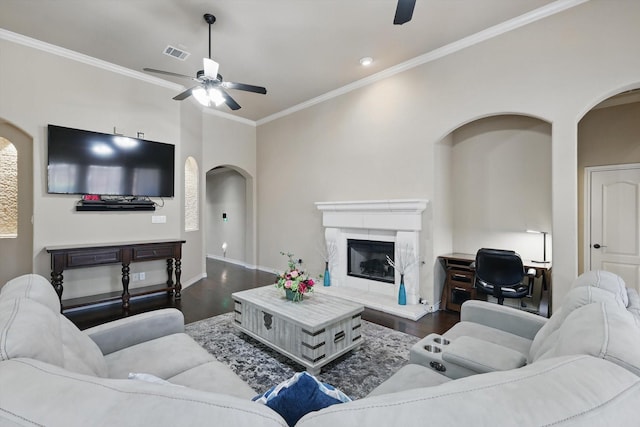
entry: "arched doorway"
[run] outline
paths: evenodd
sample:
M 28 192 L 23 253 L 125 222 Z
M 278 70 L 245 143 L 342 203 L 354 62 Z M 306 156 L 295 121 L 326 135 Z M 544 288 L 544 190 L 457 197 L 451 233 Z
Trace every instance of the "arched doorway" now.
M 248 177 L 230 166 L 221 166 L 209 170 L 206 174 L 205 205 L 205 250 L 208 257 L 246 265 L 252 262 L 250 257 L 251 245 L 251 236 L 252 200 Z
M 640 230 L 640 217 L 638 213 L 638 193 L 640 186 L 640 146 L 637 136 L 640 132 L 640 125 L 637 118 L 640 114 L 640 89 L 624 91 L 599 103 L 583 116 L 578 125 L 578 269 L 580 273 L 594 269 L 602 269 L 614 272 L 623 278 L 628 287 L 640 289 L 640 247 L 638 241 Z
M 0 286 L 10 279 L 19 275 L 33 272 L 33 148 L 33 141 L 31 137 L 20 129 L 8 122 L 0 119 L 0 139 L 6 155 L 0 156 L 0 165 L 3 174 L 8 175 L 3 177 L 4 184 L 11 186 L 11 180 L 17 184 L 14 192 L 3 191 L 0 207 L 3 211 L 3 217 L 10 219 L 7 229 L 0 238 Z M 11 193 L 15 194 L 14 198 Z

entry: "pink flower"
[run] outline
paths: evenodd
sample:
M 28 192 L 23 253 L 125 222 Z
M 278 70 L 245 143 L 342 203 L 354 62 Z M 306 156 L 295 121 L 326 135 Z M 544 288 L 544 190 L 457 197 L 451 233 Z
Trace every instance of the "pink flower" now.
M 311 285 L 312 287 L 315 283 L 313 279 L 308 279 L 307 281 L 307 285 L 311 287 Z
M 298 277 L 299 273 L 297 270 L 294 270 L 290 272 L 290 274 L 291 278 L 295 278 Z
M 284 285 L 285 288 L 290 289 L 292 285 L 292 281 L 291 280 L 287 280 Z
M 298 288 L 299 292 L 304 294 L 306 291 L 306 287 L 304 282 L 303 282 L 299 284 Z

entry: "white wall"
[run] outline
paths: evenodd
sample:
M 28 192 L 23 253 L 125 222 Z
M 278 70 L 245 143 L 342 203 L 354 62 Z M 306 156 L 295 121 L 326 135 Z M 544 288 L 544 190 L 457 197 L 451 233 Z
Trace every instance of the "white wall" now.
M 246 204 L 246 191 L 247 181 L 242 175 L 234 170 L 226 168 L 218 168 L 207 173 L 206 184 L 206 220 L 207 224 L 206 243 L 206 255 L 220 258 L 225 257 L 230 260 L 237 261 L 241 263 L 245 263 L 246 247 L 246 217 L 247 213 Z M 223 243 L 227 244 L 226 255 L 222 248 Z M 227 214 L 227 221 L 223 221 L 223 213 Z
M 314 209 L 314 201 L 420 197 L 433 201 L 434 228 L 427 244 L 439 249 L 448 247 L 453 237 L 439 229 L 451 227 L 441 214 L 450 202 L 439 188 L 437 161 L 442 159 L 443 139 L 460 126 L 480 118 L 502 114 L 518 114 L 540 118 L 552 125 L 551 150 L 553 254 L 553 301 L 560 302 L 577 273 L 577 122 L 592 106 L 613 93 L 640 85 L 640 56 L 634 54 L 640 34 L 640 2 L 628 0 L 603 1 L 593 0 L 569 10 L 426 64 L 280 119 L 264 124 L 258 127 L 259 237 L 259 257 L 261 265 L 282 268 L 279 250 L 291 251 L 315 264 L 322 262 L 312 248 L 321 232 L 320 216 Z M 423 296 L 432 301 L 440 300 L 438 285 L 426 283 Z M 435 258 L 426 262 L 434 266 Z

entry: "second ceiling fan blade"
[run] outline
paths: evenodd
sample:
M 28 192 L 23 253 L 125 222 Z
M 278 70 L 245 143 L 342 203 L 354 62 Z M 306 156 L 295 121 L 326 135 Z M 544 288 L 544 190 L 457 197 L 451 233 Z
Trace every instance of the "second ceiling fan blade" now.
M 222 85 L 224 88 L 231 89 L 240 90 L 257 93 L 262 94 L 266 94 L 267 92 L 266 88 L 258 86 L 241 83 L 229 82 L 223 82 Z
M 220 93 L 221 93 L 225 100 L 225 102 L 231 110 L 237 110 L 241 108 L 241 106 L 225 91 L 220 88 L 219 89 Z
M 415 6 L 416 0 L 398 0 L 396 12 L 393 23 L 396 25 L 401 25 L 411 20 Z
M 166 71 L 149 68 L 143 68 L 144 71 L 149 72 L 166 75 L 177 77 L 190 79 L 193 80 L 193 77 L 181 74 Z
M 192 95 L 192 91 L 200 86 L 199 85 L 188 89 L 172 98 L 175 100 L 176 100 L 180 101 L 185 99 Z

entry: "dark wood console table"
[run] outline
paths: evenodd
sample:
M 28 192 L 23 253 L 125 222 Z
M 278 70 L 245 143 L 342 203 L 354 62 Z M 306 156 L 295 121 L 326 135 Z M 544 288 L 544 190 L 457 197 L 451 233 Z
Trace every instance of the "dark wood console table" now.
M 130 298 L 134 296 L 166 291 L 177 299 L 181 298 L 181 251 L 184 240 L 171 240 L 167 241 L 156 241 L 136 242 L 102 245 L 76 245 L 54 246 L 45 248 L 47 252 L 51 254 L 51 282 L 62 303 L 63 285 L 63 271 L 67 269 L 92 267 L 111 264 L 122 264 L 122 293 L 118 298 L 111 295 L 98 295 L 89 303 L 69 304 L 73 306 L 86 305 L 121 299 L 123 309 L 128 310 Z M 130 263 L 155 260 L 166 259 L 168 279 L 164 284 L 129 292 L 129 278 Z M 174 266 L 175 268 L 175 282 L 174 278 Z

